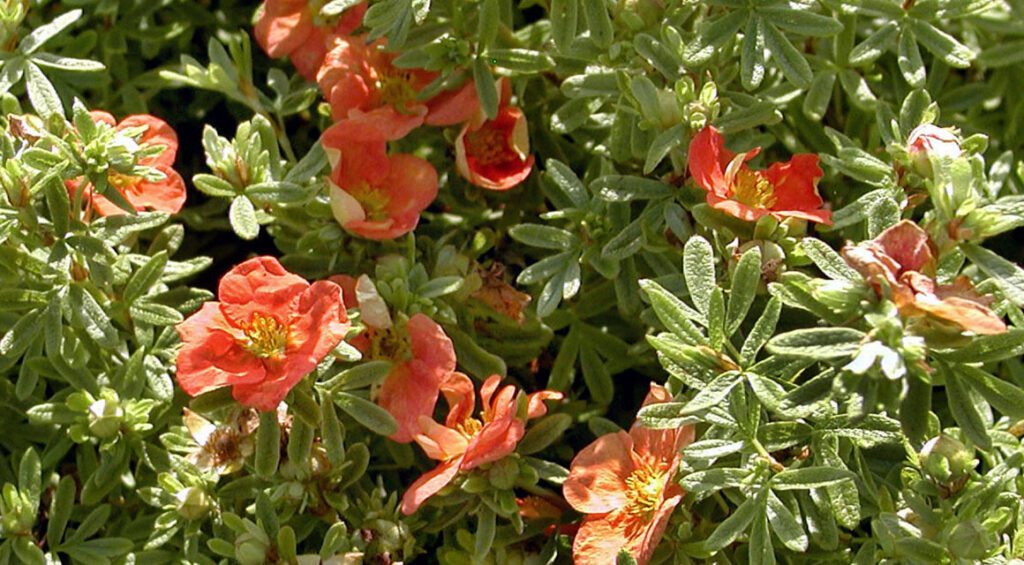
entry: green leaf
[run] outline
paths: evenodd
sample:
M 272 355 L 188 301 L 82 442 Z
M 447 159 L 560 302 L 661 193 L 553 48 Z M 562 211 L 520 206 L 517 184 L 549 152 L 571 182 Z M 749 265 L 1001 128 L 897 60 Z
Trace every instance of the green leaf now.
M 50 22 L 44 25 L 37 27 L 29 34 L 24 37 L 18 44 L 18 51 L 24 54 L 32 54 L 40 47 L 67 28 L 82 18 L 83 11 L 79 9 L 75 9 L 65 13 L 55 18 Z
M 698 236 L 688 240 L 684 248 L 683 267 L 686 284 L 692 300 L 698 311 L 707 316 L 712 290 L 716 285 L 714 254 L 710 243 L 702 237 Z
M 105 347 L 118 347 L 118 333 L 111 323 L 104 309 L 89 292 L 84 290 L 81 285 L 70 285 L 70 295 L 73 315 L 77 322 L 98 345 Z
M 256 434 L 255 463 L 255 471 L 258 476 L 266 478 L 271 477 L 276 473 L 280 457 L 280 450 L 281 444 L 280 440 L 281 434 L 276 411 L 260 412 L 260 424 Z
M 755 246 L 743 253 L 732 276 L 728 306 L 726 335 L 731 336 L 737 331 L 745 318 L 754 299 L 761 280 L 762 258 L 760 248 Z
M 813 73 L 804 55 L 797 50 L 785 35 L 773 25 L 768 24 L 760 26 L 765 37 L 765 43 L 771 53 L 773 59 L 779 66 L 784 76 L 797 87 L 804 88 L 809 87 L 813 79 Z
M 848 61 L 851 66 L 862 66 L 871 64 L 891 48 L 899 31 L 899 25 L 894 21 L 889 21 L 881 26 L 863 41 L 851 50 Z
M 741 80 L 745 90 L 755 90 L 759 87 L 765 76 L 765 53 L 764 36 L 760 29 L 763 24 L 760 18 L 752 15 L 744 31 L 740 60 Z
M 774 565 L 776 562 L 772 539 L 768 529 L 768 516 L 767 507 L 754 517 L 749 537 L 748 548 L 748 559 L 751 565 Z
M 65 476 L 60 479 L 51 501 L 47 525 L 46 536 L 47 543 L 51 547 L 55 547 L 60 544 L 73 509 L 76 490 L 74 476 Z
M 706 317 L 695 310 L 654 281 L 647 279 L 639 280 L 639 285 L 648 298 L 657 317 L 667 329 L 686 342 L 696 345 L 704 342 L 704 337 L 693 322 L 706 323 Z
M 673 193 L 673 188 L 662 182 L 635 176 L 621 175 L 606 175 L 597 179 L 591 184 L 591 188 L 603 199 L 612 202 L 627 202 L 633 200 L 643 200 L 667 197 Z
M 975 53 L 971 49 L 957 41 L 954 37 L 934 26 L 930 23 L 919 19 L 911 19 L 910 22 L 919 42 L 937 57 L 953 68 L 968 68 L 975 57 Z
M 549 12 L 552 34 L 552 38 L 558 50 L 565 52 L 572 42 L 577 36 L 578 12 L 578 0 L 551 0 Z
M 700 420 L 686 413 L 686 402 L 659 402 L 642 407 L 637 414 L 637 421 L 647 428 L 656 429 L 677 429 L 688 424 L 696 423 Z
M 724 520 L 718 526 L 704 542 L 705 548 L 710 551 L 717 551 L 729 545 L 739 537 L 749 526 L 762 507 L 757 498 L 747 498 Z
M 64 116 L 64 109 L 60 98 L 52 83 L 34 63 L 30 62 L 26 66 L 27 71 L 26 80 L 26 87 L 30 101 L 34 109 L 43 117 L 54 115 Z
M 28 448 L 23 455 L 19 464 L 18 479 L 18 489 L 28 500 L 32 507 L 37 507 L 40 503 L 40 499 L 42 486 L 41 481 L 41 474 L 42 470 L 40 460 L 38 455 L 33 448 Z
M 586 207 L 590 199 L 589 192 L 582 182 L 569 166 L 555 159 L 550 159 L 545 162 L 545 170 L 544 177 L 549 180 L 551 185 L 559 191 L 561 195 L 578 208 Z
M 772 297 L 769 301 L 761 315 L 748 335 L 741 349 L 741 357 L 745 363 L 753 363 L 759 351 L 769 340 L 774 334 L 775 330 L 781 311 L 782 301 L 777 297 Z
M 979 447 L 988 450 L 992 449 L 992 441 L 988 433 L 986 423 L 979 406 L 974 401 L 977 396 L 975 392 L 967 388 L 959 375 L 944 364 L 940 364 L 940 369 L 945 378 L 947 401 L 952 415 L 967 439 Z
M 601 360 L 593 343 L 589 342 L 582 342 L 579 353 L 583 377 L 589 391 L 594 401 L 600 404 L 607 404 L 612 401 L 614 393 L 614 385 L 607 364 Z
M 474 560 L 479 563 L 487 556 L 490 551 L 495 538 L 496 526 L 496 518 L 495 513 L 488 505 L 481 505 L 477 513 L 477 529 L 474 535 Z
M 898 46 L 898 57 L 897 61 L 904 78 L 912 88 L 920 88 L 925 85 L 926 77 L 926 71 L 918 46 L 916 37 L 911 29 L 906 29 L 900 34 Z
M 834 88 L 837 75 L 835 72 L 827 71 L 817 73 L 809 88 L 802 105 L 802 111 L 806 116 L 815 121 L 821 120 L 825 115 L 828 109 L 828 105 L 832 98 Z
M 583 0 L 584 13 L 590 35 L 590 37 L 598 48 L 605 49 L 611 46 L 613 39 L 614 32 L 609 14 L 604 0 Z
M 517 452 L 528 455 L 542 451 L 559 439 L 562 435 L 573 423 L 572 417 L 567 414 L 550 414 L 537 421 L 526 433 L 517 445 Z
M 1009 301 L 1019 307 L 1024 307 L 1024 271 L 1017 265 L 1001 257 L 995 253 L 975 244 L 963 243 L 960 248 L 971 261 L 986 274 L 991 277 Z
M 843 30 L 843 25 L 833 17 L 815 13 L 809 10 L 797 8 L 793 6 L 785 5 L 783 6 L 771 6 L 759 8 L 758 12 L 776 26 L 788 32 L 800 35 L 814 37 L 827 37 L 835 35 Z
M 800 245 L 804 252 L 824 274 L 835 280 L 861 281 L 862 277 L 858 272 L 848 265 L 844 259 L 829 246 L 820 240 L 807 236 L 800 241 Z
M 767 518 L 771 528 L 787 548 L 795 552 L 801 553 L 806 551 L 808 547 L 808 539 L 800 522 L 774 492 L 769 492 L 767 500 Z
M 733 372 L 728 372 L 717 376 L 701 390 L 687 404 L 684 410 L 684 414 L 690 415 L 714 408 L 719 405 L 727 397 L 734 387 L 742 381 L 741 374 Z
M 795 490 L 806 490 L 833 485 L 846 480 L 852 480 L 857 476 L 845 469 L 821 466 L 815 466 L 796 469 L 789 469 L 782 471 L 774 476 L 771 481 L 771 488 L 778 491 Z
M 477 56 L 473 62 L 473 77 L 475 84 L 477 95 L 482 109 L 488 119 L 494 119 L 497 115 L 499 103 L 499 98 L 493 75 L 484 56 Z
M 978 368 L 963 364 L 959 364 L 950 368 L 950 372 L 957 372 L 961 383 L 965 382 L 989 402 L 993 408 L 1010 417 L 1017 420 L 1024 419 L 1024 390 L 1011 383 L 990 374 Z
M 509 231 L 509 235 L 514 239 L 527 245 L 545 249 L 568 250 L 578 246 L 579 242 L 576 236 L 566 230 L 544 225 L 523 223 L 513 226 Z
M 489 61 L 493 66 L 514 72 L 531 74 L 538 73 L 551 69 L 555 66 L 554 60 L 548 55 L 542 52 L 528 49 L 514 48 L 507 49 L 489 49 L 486 54 Z
M 337 405 L 359 423 L 375 433 L 386 436 L 392 435 L 398 431 L 398 425 L 393 416 L 384 409 L 366 399 L 344 392 L 337 392 L 334 398 Z
M 849 357 L 859 350 L 861 340 L 865 337 L 864 333 L 853 328 L 811 328 L 796 330 L 779 335 L 771 339 L 767 344 L 768 351 L 774 354 L 787 357 L 821 360 L 839 359 Z
M 235 197 L 232 201 L 229 212 L 229 221 L 234 232 L 241 238 L 245 240 L 250 240 L 254 239 L 258 236 L 260 228 L 256 215 L 254 206 L 248 197 L 241 195 Z
M 488 47 L 492 45 L 496 39 L 500 23 L 499 5 L 498 0 L 481 0 L 478 13 L 477 40 L 479 45 L 483 47 Z M 493 51 L 488 51 L 488 55 L 494 57 Z
M 146 300 L 138 300 L 129 306 L 129 312 L 133 320 L 146 323 L 155 326 L 168 326 L 176 324 L 183 321 L 184 317 L 179 311 L 171 307 Z
M 134 272 L 125 287 L 122 296 L 126 302 L 131 303 L 144 294 L 154 285 L 158 282 L 168 261 L 168 257 L 167 252 L 163 251 L 154 255 L 141 267 Z

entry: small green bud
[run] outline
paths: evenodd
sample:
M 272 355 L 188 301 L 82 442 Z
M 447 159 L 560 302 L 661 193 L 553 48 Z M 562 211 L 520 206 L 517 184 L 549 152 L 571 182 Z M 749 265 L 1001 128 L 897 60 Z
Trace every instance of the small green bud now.
M 241 565 L 263 565 L 266 561 L 267 544 L 256 538 L 250 534 L 246 533 L 241 535 L 236 539 L 235 546 L 235 557 Z
M 178 500 L 177 507 L 177 511 L 179 515 L 188 520 L 197 520 L 203 518 L 208 512 L 210 508 L 210 503 L 209 498 L 203 489 L 196 487 L 189 487 L 176 493 L 174 497 Z
M 116 399 L 101 398 L 92 403 L 89 407 L 89 430 L 97 439 L 109 439 L 117 435 L 121 428 L 123 422 L 124 412 L 120 406 Z
M 967 474 L 975 467 L 977 462 L 973 457 L 973 450 L 968 449 L 963 443 L 952 437 L 945 435 L 940 435 L 933 438 L 926 443 L 919 455 L 922 469 L 931 477 L 938 482 L 945 484 L 954 483 L 966 478 Z

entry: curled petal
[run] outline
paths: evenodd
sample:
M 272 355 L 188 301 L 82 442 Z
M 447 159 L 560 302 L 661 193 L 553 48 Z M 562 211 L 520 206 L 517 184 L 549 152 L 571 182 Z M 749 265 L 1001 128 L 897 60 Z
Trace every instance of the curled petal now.
M 429 498 L 449 484 L 456 476 L 460 468 L 461 458 L 456 458 L 442 463 L 435 468 L 419 477 L 404 493 L 401 506 L 402 514 L 411 515 Z

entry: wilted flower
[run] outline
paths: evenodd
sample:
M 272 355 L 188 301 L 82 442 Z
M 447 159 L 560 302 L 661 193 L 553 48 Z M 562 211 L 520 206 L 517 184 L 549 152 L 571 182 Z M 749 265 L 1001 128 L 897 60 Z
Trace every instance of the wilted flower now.
M 314 80 L 330 45 L 336 37 L 348 35 L 361 25 L 367 6 L 367 2 L 362 2 L 344 11 L 333 24 L 327 23 L 317 26 L 317 15 L 310 10 L 310 2 L 306 0 L 267 0 L 260 8 L 254 28 L 254 34 L 259 45 L 271 58 L 289 57 L 301 75 L 308 80 Z
M 183 345 L 177 357 L 177 379 L 182 389 L 191 396 L 225 386 L 232 386 L 232 396 L 243 405 L 265 411 L 274 410 L 294 386 L 311 371 L 344 337 L 350 326 L 338 286 L 332 282 L 320 281 L 310 284 L 299 276 L 287 272 L 275 258 L 263 256 L 248 260 L 236 266 L 221 279 L 218 291 L 219 302 L 209 302 L 177 327 Z
M 188 460 L 199 469 L 212 470 L 223 476 L 241 470 L 247 457 L 253 454 L 254 446 L 252 435 L 258 425 L 258 418 L 252 410 L 244 410 L 227 423 L 218 425 L 213 423 L 185 407 L 183 418 L 184 423 L 197 447 L 188 456 Z
M 688 159 L 690 173 L 697 185 L 707 191 L 706 199 L 710 206 L 746 221 L 754 221 L 769 214 L 778 218 L 798 218 L 826 224 L 831 223 L 831 212 L 822 208 L 824 203 L 817 190 L 817 183 L 823 174 L 818 165 L 818 156 L 813 154 L 797 154 L 786 163 L 772 163 L 767 170 L 752 170 L 745 164 L 760 153 L 761 147 L 736 155 L 725 148 L 724 137 L 712 126 L 707 126 L 696 135 L 691 142 Z
M 932 176 L 931 158 L 936 157 L 947 159 L 955 159 L 961 156 L 963 152 L 961 147 L 959 138 L 949 130 L 930 124 L 922 124 L 914 129 L 909 136 L 907 144 L 908 152 L 913 160 L 913 164 L 919 173 L 925 176 Z
M 563 398 L 561 393 L 546 390 L 526 395 L 521 406 L 519 398 L 522 393 L 510 384 L 499 389 L 501 377 L 494 374 L 483 383 L 480 390 L 482 408 L 479 420 L 473 417 L 476 399 L 473 383 L 466 375 L 457 372 L 452 374 L 441 387 L 450 408 L 444 425 L 437 423 L 428 415 L 419 416 L 420 432 L 414 438 L 429 458 L 441 461 L 440 465 L 424 474 L 409 487 L 403 496 L 401 509 L 404 514 L 412 514 L 428 499 L 450 483 L 459 472 L 469 471 L 483 464 L 495 462 L 511 454 L 524 434 L 527 420 L 543 416 L 548 410 L 543 401 Z
M 112 188 L 119 191 L 134 209 L 176 213 L 183 207 L 186 197 L 186 189 L 183 179 L 172 167 L 176 157 L 178 146 L 178 139 L 174 130 L 162 119 L 149 115 L 130 115 L 118 123 L 108 112 L 94 111 L 89 113 L 94 122 L 107 125 L 119 132 L 134 129 L 143 129 L 137 141 L 139 148 L 156 147 L 163 148 L 158 154 L 140 157 L 137 164 L 157 170 L 165 178 L 158 180 L 151 180 L 142 176 L 135 176 L 111 170 L 107 174 L 107 181 Z M 104 216 L 125 214 L 127 212 L 96 191 L 92 185 L 86 185 L 84 195 L 98 214 Z M 82 180 L 67 181 L 68 188 L 73 191 L 80 187 Z
M 338 223 L 349 232 L 370 239 L 392 239 L 411 232 L 418 223 L 421 212 L 429 206 L 438 193 L 438 181 L 437 172 L 430 163 L 418 157 L 405 154 L 383 156 L 383 168 L 375 166 L 376 162 L 368 153 L 374 151 L 372 143 L 365 146 L 352 145 L 342 151 L 342 167 L 336 167 L 330 178 L 330 195 L 332 212 Z M 344 157 L 345 152 L 356 152 L 352 159 L 363 159 L 361 164 Z
M 635 424 L 628 433 L 622 431 L 603 435 L 578 453 L 571 463 L 570 472 L 563 486 L 564 496 L 571 506 L 585 515 L 573 544 L 573 558 L 576 565 L 603 565 L 614 563 L 620 550 L 628 551 L 640 565 L 648 562 L 663 534 L 671 514 L 682 498 L 683 492 L 673 479 L 681 458 L 680 450 L 694 440 L 694 430 L 692 426 L 666 430 L 651 430 Z M 643 405 L 670 401 L 671 397 L 665 388 L 653 384 Z
M 1006 324 L 988 307 L 992 299 L 978 294 L 970 280 L 961 275 L 950 285 L 939 284 L 934 280 L 935 264 L 934 246 L 925 231 L 911 221 L 904 220 L 880 233 L 875 239 L 855 246 L 849 245 L 842 249 L 842 254 L 848 263 L 864 276 L 880 297 L 888 297 L 893 301 L 904 318 L 923 318 L 964 331 L 969 331 L 982 335 L 998 334 L 1006 331 Z

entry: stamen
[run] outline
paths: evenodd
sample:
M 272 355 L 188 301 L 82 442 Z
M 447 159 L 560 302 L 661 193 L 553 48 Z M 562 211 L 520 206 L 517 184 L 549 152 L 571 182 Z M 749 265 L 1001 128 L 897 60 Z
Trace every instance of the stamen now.
M 471 156 L 481 165 L 493 165 L 507 162 L 517 155 L 509 150 L 507 137 L 501 130 L 484 127 L 478 130 L 468 132 L 465 137 L 467 148 L 467 154 Z
M 648 516 L 656 510 L 661 504 L 667 480 L 667 473 L 649 464 L 644 464 L 634 470 L 625 482 L 627 487 L 626 494 L 628 501 L 626 511 L 632 515 L 641 516 Z
M 735 200 L 753 208 L 769 209 L 777 203 L 774 193 L 774 186 L 763 175 L 749 169 L 742 169 L 737 172 L 733 185 L 733 195 Z
M 265 316 L 258 313 L 254 313 L 249 325 L 244 329 L 248 341 L 245 345 L 246 349 L 255 355 L 262 358 L 275 358 L 283 355 L 287 346 L 288 328 L 272 316 Z
M 482 430 L 483 425 L 480 421 L 474 418 L 468 418 L 461 423 L 457 425 L 456 430 L 461 434 L 469 440 Z
M 366 219 L 373 221 L 383 221 L 388 219 L 389 215 L 387 209 L 390 199 L 389 195 L 378 189 L 370 186 L 364 182 L 350 190 L 349 194 L 359 202 L 363 207 Z
M 416 91 L 412 84 L 414 76 L 409 72 L 396 69 L 381 70 L 377 82 L 377 90 L 382 102 L 393 107 L 397 110 L 402 111 L 408 103 L 415 100 Z

